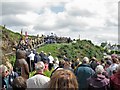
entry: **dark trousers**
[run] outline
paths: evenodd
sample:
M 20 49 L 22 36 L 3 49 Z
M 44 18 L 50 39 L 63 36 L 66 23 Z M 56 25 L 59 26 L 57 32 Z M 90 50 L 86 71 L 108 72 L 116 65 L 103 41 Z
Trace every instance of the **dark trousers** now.
M 34 60 L 30 60 L 30 72 L 34 71 L 35 69 L 35 67 Z
M 49 63 L 49 67 L 48 65 L 49 71 L 52 70 L 53 64 L 54 63 Z

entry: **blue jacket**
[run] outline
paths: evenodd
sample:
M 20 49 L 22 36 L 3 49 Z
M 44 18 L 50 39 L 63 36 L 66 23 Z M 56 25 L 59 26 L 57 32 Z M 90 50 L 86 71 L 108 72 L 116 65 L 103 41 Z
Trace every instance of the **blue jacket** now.
M 79 86 L 79 90 L 84 90 L 88 88 L 88 86 L 87 79 L 91 76 L 95 74 L 94 70 L 87 64 L 82 64 L 80 65 L 79 65 L 75 72 L 75 74 L 77 78 Z

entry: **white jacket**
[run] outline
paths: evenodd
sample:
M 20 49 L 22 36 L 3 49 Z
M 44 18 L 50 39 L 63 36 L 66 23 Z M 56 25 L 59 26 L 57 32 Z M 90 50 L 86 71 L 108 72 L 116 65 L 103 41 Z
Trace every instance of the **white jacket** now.
M 44 88 L 45 84 L 47 84 L 50 80 L 50 78 L 43 75 L 38 74 L 34 76 L 28 79 L 27 78 L 26 84 L 27 82 L 27 88 Z M 47 87 L 46 86 L 46 88 L 47 88 Z

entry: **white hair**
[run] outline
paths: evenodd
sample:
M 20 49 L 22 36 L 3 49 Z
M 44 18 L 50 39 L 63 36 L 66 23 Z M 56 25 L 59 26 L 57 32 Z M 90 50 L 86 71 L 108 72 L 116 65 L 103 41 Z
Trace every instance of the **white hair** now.
M 43 62 L 41 61 L 40 61 L 35 65 L 35 69 L 38 70 L 43 70 L 44 68 L 45 67 Z
M 0 74 L 5 72 L 9 69 L 4 65 L 2 65 L 4 64 L 0 65 Z
M 100 73 L 100 74 L 104 72 L 104 69 L 102 65 L 98 65 L 95 69 L 96 73 Z
M 85 63 L 89 63 L 89 58 L 88 57 L 84 57 L 82 62 Z

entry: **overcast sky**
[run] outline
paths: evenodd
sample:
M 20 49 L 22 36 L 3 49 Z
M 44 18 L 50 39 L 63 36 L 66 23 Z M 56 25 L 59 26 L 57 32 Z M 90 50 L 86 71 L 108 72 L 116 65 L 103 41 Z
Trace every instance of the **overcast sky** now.
M 31 35 L 43 34 L 47 35 L 51 33 L 52 32 L 59 36 L 64 36 L 74 38 L 76 39 L 80 36 L 81 39 L 86 39 L 91 40 L 94 44 L 99 44 L 106 41 L 112 43 L 112 44 L 117 43 L 118 43 L 118 0 L 2 0 L 1 7 L 2 11 L 0 13 L 0 23 L 2 25 L 6 24 L 6 27 L 16 32 L 20 32 L 22 28 L 24 33 L 26 31 Z

